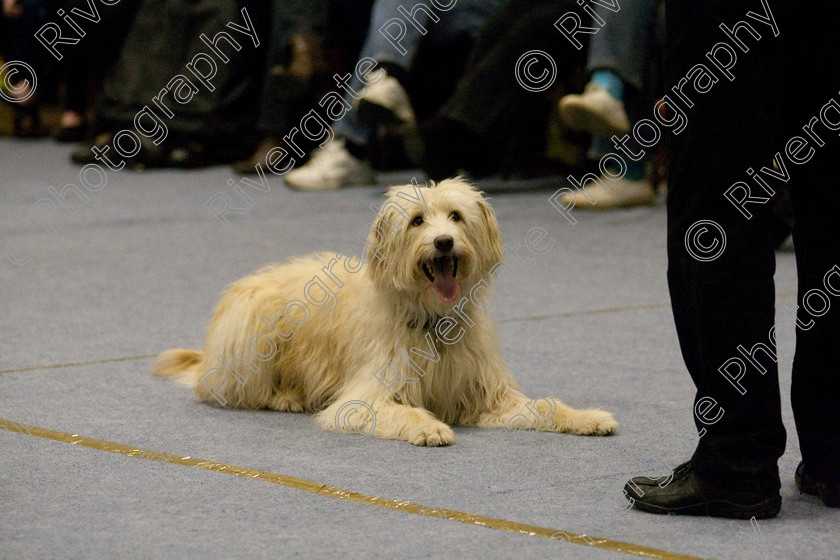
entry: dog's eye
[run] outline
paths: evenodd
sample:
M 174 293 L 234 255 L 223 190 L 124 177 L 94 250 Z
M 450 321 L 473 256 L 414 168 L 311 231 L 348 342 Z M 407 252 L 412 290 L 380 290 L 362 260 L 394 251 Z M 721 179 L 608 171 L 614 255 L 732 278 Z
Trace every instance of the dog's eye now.
M 424 221 L 422 216 L 417 216 L 409 223 L 414 226 L 418 226 L 424 223 L 422 222 Z
M 451 212 L 450 217 L 453 221 L 459 221 L 462 219 L 460 214 L 456 211 L 452 211 L 454 212 Z

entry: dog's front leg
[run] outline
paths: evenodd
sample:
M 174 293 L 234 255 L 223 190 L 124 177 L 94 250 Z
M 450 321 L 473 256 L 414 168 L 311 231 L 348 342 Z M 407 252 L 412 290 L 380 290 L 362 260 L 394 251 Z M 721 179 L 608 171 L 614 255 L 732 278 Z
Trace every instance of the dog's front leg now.
M 400 404 L 390 399 L 380 398 L 366 402 L 360 399 L 343 398 L 317 414 L 316 419 L 318 425 L 324 429 L 349 433 L 371 434 L 384 439 L 400 439 L 419 446 L 439 446 L 452 444 L 455 440 L 455 434 L 449 426 L 435 418 L 430 412 L 422 408 Z
M 507 393 L 499 400 L 494 408 L 479 415 L 475 424 L 480 427 L 500 427 L 512 430 L 526 429 L 570 433 L 580 435 L 608 435 L 614 432 L 618 426 L 611 413 L 595 409 L 574 409 L 551 397 L 531 400 L 518 393 Z

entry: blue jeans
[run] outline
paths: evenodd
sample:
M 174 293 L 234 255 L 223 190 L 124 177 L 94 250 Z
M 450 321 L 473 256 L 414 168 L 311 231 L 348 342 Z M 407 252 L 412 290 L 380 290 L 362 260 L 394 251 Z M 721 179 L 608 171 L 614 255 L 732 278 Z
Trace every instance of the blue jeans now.
M 617 13 L 599 7 L 597 13 L 607 23 L 591 38 L 587 66 L 587 70 L 591 72 L 600 69 L 610 69 L 636 90 L 625 95 L 625 106 L 632 123 L 644 112 L 652 112 L 652 102 L 648 96 L 640 93 L 650 88 L 644 82 L 646 69 L 653 47 L 659 4 L 659 0 L 623 0 Z M 597 159 L 615 149 L 609 139 L 594 137 L 589 154 L 590 158 Z M 642 149 L 631 136 L 627 147 L 634 152 Z

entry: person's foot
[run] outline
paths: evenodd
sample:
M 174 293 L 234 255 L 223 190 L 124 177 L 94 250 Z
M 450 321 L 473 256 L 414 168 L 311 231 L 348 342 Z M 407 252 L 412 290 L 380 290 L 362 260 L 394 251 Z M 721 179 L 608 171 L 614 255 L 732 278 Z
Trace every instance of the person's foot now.
M 13 129 L 13 136 L 21 138 L 41 138 L 47 136 L 49 133 L 48 129 L 42 124 L 39 108 L 35 105 L 27 105 L 23 106 L 14 106 Z
M 630 131 L 630 123 L 623 103 L 614 98 L 603 89 L 591 83 L 585 87 L 583 94 L 570 94 L 563 97 L 558 102 L 560 117 L 564 124 L 573 130 L 582 130 L 598 136 L 609 137 L 615 134 L 624 134 Z
M 92 150 L 93 146 L 101 149 L 110 144 L 113 138 L 112 132 L 103 132 L 96 136 L 93 141 L 80 146 L 70 154 L 70 158 L 72 162 L 82 165 L 97 163 L 97 160 Z
M 336 190 L 348 185 L 359 184 L 375 184 L 375 174 L 369 163 L 353 156 L 347 149 L 343 139 L 338 138 L 327 144 L 324 148 L 316 149 L 306 164 L 287 173 L 285 177 L 286 184 L 292 188 L 300 190 Z
M 359 119 L 365 123 L 391 122 L 396 121 L 412 125 L 416 124 L 416 117 L 409 96 L 398 80 L 387 73 L 376 82 L 366 87 L 366 91 L 363 97 L 357 101 Z
M 56 141 L 60 143 L 75 143 L 83 141 L 87 136 L 87 127 L 84 123 L 80 125 L 71 127 L 60 127 L 55 134 Z
M 421 165 L 424 155 L 423 143 L 419 132 L 415 114 L 409 96 L 397 78 L 385 73 L 378 81 L 366 87 L 364 96 L 355 102 L 359 120 L 375 132 L 377 140 L 378 165 L 385 168 L 401 164 L 412 167 Z
M 165 159 L 161 162 L 157 156 L 165 154 L 155 154 L 148 146 L 145 153 L 146 167 L 168 167 L 186 169 L 194 169 L 209 166 L 212 160 L 207 146 L 201 142 L 197 141 L 188 141 L 175 146 L 165 155 Z
M 290 39 L 289 46 L 291 53 L 288 69 L 289 74 L 305 84 L 311 83 L 316 76 L 327 72 L 328 64 L 324 53 L 323 42 L 319 36 L 295 33 Z
M 6 83 L 0 86 L 0 98 L 6 104 L 11 106 L 14 112 L 13 125 L 13 135 L 22 138 L 39 138 L 49 134 L 48 130 L 42 125 L 38 98 L 28 80 L 23 80 L 13 85 Z M 9 80 L 9 75 L 1 76 L 5 80 Z
M 836 484 L 828 484 L 817 481 L 806 472 L 804 461 L 800 461 L 795 473 L 795 484 L 798 490 L 802 493 L 815 496 L 819 496 L 827 507 L 835 508 L 840 507 L 840 485 Z
M 65 128 L 70 128 L 77 127 L 84 124 L 85 120 L 83 116 L 77 112 L 69 110 L 65 110 L 61 115 L 59 123 L 60 127 Z
M 235 162 L 232 168 L 238 173 L 244 175 L 257 174 L 256 165 L 261 164 L 264 168 L 266 165 L 265 161 L 269 151 L 280 144 L 278 139 L 271 137 L 267 137 L 260 143 L 252 155 L 248 159 Z
M 715 487 L 699 478 L 693 469 L 690 461 L 676 467 L 670 480 L 654 479 L 646 477 L 636 477 L 627 482 L 624 488 L 624 494 L 634 507 L 642 511 L 661 514 L 690 515 L 745 519 L 765 519 L 775 517 L 781 509 L 781 497 L 778 490 L 764 492 L 745 490 L 728 490 Z
M 122 158 L 111 151 L 109 156 L 115 163 L 124 162 L 124 169 L 136 170 L 138 171 L 146 169 L 168 167 L 186 167 L 197 158 L 193 155 L 175 154 L 174 159 L 170 161 L 171 156 L 170 151 L 174 153 L 166 143 L 156 146 L 150 138 L 140 136 L 140 150 L 134 157 Z M 70 158 L 72 162 L 82 165 L 92 164 L 98 162 L 92 148 L 95 147 L 102 151 L 113 143 L 114 134 L 106 131 L 99 134 L 92 140 L 84 143 L 71 153 Z
M 652 205 L 655 199 L 655 191 L 652 184 L 647 180 L 631 181 L 626 179 L 610 180 L 602 176 L 600 180 L 610 189 L 606 190 L 596 183 L 589 183 L 581 190 L 576 190 L 571 193 L 565 193 L 560 198 L 561 204 L 568 208 L 576 207 L 580 209 L 603 210 L 625 207 Z
M 81 142 L 85 139 L 87 131 L 87 126 L 84 117 L 75 111 L 64 111 L 61 116 L 59 124 L 59 128 L 55 135 L 56 140 L 61 143 Z

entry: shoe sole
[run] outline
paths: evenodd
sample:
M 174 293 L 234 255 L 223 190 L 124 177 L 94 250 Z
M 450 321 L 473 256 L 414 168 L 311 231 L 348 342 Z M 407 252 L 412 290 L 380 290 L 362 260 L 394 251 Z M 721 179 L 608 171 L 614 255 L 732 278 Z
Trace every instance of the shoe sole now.
M 606 118 L 599 113 L 593 111 L 587 106 L 573 102 L 569 102 L 561 105 L 559 110 L 563 122 L 571 129 L 585 131 L 597 136 L 608 137 L 617 134 L 624 134 L 630 131 L 630 127 L 623 127 Z
M 699 504 L 670 508 L 647 503 L 637 499 L 633 499 L 633 506 L 638 509 L 649 513 L 662 514 L 716 517 L 734 519 L 767 519 L 775 517 L 780 512 L 782 499 L 778 496 L 752 505 L 737 504 L 723 500 L 714 500 Z M 634 492 L 630 485 L 625 485 L 625 494 L 632 496 Z

